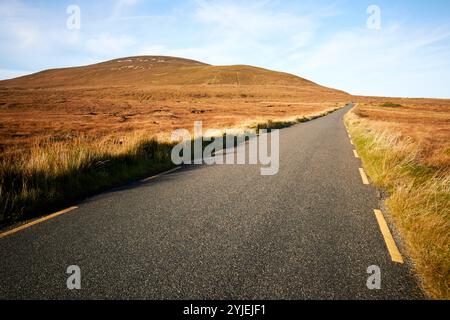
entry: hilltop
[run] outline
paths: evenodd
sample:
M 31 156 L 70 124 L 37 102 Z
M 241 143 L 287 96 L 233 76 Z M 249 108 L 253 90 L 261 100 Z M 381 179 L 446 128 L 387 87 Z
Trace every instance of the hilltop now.
M 323 87 L 313 82 L 294 75 L 246 65 L 224 66 L 214 66 L 188 59 L 162 56 L 139 56 L 122 58 L 86 66 L 46 70 L 44 71 L 10 80 L 0 81 L 0 87 L 47 88 L 77 86 L 95 86 L 128 85 L 132 86 L 173 85 L 239 85 L 294 86 L 333 92 L 337 91 Z
M 178 128 L 191 128 L 194 121 L 202 120 L 205 126 L 219 129 L 228 127 L 245 126 L 252 122 L 290 119 L 325 112 L 351 100 L 351 96 L 341 91 L 321 86 L 313 82 L 294 75 L 246 65 L 226 66 L 214 66 L 188 59 L 159 56 L 138 56 L 121 58 L 91 65 L 47 70 L 10 80 L 0 81 L 0 149 L 4 152 L 28 149 L 32 144 L 42 141 L 68 141 L 80 136 L 98 139 L 122 137 L 132 132 L 143 131 L 149 135 L 166 135 Z

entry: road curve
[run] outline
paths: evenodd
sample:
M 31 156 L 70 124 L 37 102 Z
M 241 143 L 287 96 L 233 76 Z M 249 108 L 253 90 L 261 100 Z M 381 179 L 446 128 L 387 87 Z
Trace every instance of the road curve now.
M 359 171 L 361 161 L 356 159 L 342 120 L 349 106 L 326 117 L 280 130 L 280 170 L 276 176 L 260 176 L 260 166 L 245 165 L 186 166 L 177 171 L 145 183 L 137 183 L 96 196 L 80 203 L 78 209 L 27 229 L 0 240 L 0 299 L 120 299 L 125 298 L 156 299 L 411 299 L 423 297 L 409 263 L 399 264 L 391 260 L 373 210 L 380 207 L 377 192 L 371 185 L 363 185 Z M 79 265 L 82 276 L 82 289 L 70 291 L 66 286 L 66 268 L 71 265 Z M 367 269 L 372 264 L 381 268 L 381 290 L 369 290 L 366 285 Z

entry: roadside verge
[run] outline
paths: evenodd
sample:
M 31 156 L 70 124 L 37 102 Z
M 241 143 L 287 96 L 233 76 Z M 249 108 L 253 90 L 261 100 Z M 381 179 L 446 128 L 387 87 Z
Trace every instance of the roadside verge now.
M 171 160 L 171 152 L 174 144 L 170 142 L 159 141 L 143 132 L 136 132 L 119 140 L 115 139 L 97 139 L 82 137 L 66 142 L 53 142 L 37 145 L 29 152 L 0 160 L 0 230 L 8 227 L 48 215 L 52 212 L 63 210 L 66 206 L 72 206 L 82 199 L 127 183 L 140 180 L 152 175 L 156 175 L 175 167 Z M 306 117 L 299 117 L 294 120 L 284 121 L 270 121 L 254 124 L 253 129 L 278 129 L 313 120 L 327 115 L 339 109 L 330 109 L 326 111 Z
M 424 289 L 432 297 L 438 299 L 450 299 L 450 174 L 423 165 L 417 156 L 419 152 L 418 145 L 412 140 L 394 131 L 384 130 L 372 125 L 371 119 L 360 118 L 351 110 L 344 118 L 345 123 L 351 134 L 357 153 L 363 162 L 365 169 L 375 186 L 386 191 L 389 196 L 384 202 L 400 234 L 409 255 L 414 263 Z

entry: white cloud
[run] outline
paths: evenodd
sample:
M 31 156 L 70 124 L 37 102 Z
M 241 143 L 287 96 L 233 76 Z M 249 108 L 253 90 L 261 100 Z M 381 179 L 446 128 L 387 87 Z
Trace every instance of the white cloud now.
M 169 53 L 168 52 L 167 48 L 163 45 L 148 45 L 140 48 L 137 52 L 138 55 L 166 55 Z
M 31 73 L 30 71 L 16 70 L 0 69 L 0 80 L 10 79 L 26 75 Z
M 428 84 L 438 78 L 442 70 L 448 68 L 448 48 L 438 46 L 440 42 L 449 38 L 450 33 L 442 29 L 421 32 L 404 28 L 398 25 L 393 25 L 378 32 L 366 29 L 356 29 L 334 34 L 326 41 L 316 46 L 290 56 L 291 61 L 295 61 L 299 64 L 298 71 L 302 76 L 311 77 L 322 84 L 343 89 L 356 94 L 419 96 L 427 96 L 426 91 L 430 90 Z M 421 79 L 418 75 L 424 75 Z
M 4 44 L 6 43 L 10 46 L 16 47 L 23 50 L 30 48 L 28 47 L 39 45 L 40 42 L 44 40 L 35 21 L 35 17 L 40 15 L 39 10 L 25 5 L 21 2 L 16 0 L 8 1 L 0 1 L 0 38 Z
M 0 68 L 4 74 L 14 74 L 16 69 L 39 71 L 48 68 L 97 62 L 108 59 L 134 55 L 169 55 L 189 58 L 217 65 L 248 64 L 294 73 L 319 83 L 359 94 L 441 96 L 450 94 L 445 86 L 449 81 L 450 26 L 436 27 L 437 22 L 428 21 L 428 29 L 419 29 L 415 20 L 407 26 L 391 24 L 383 19 L 383 29 L 379 31 L 365 29 L 365 20 L 361 19 L 360 28 L 355 28 L 359 22 L 345 21 L 333 7 L 323 7 L 312 2 L 298 4 L 276 0 L 272 1 L 194 0 L 159 10 L 141 0 L 111 0 L 109 7 L 90 6 L 89 2 L 81 1 L 83 22 L 81 30 L 74 32 L 65 27 L 66 12 L 59 6 L 52 6 L 42 2 L 33 3 L 17 0 L 0 0 Z M 360 13 L 365 19 L 365 10 Z
M 0 16 L 4 18 L 7 17 L 12 17 L 19 12 L 21 12 L 33 10 L 20 2 L 21 1 L 15 0 L 1 0 L 0 3 Z
M 237 3 L 230 1 L 209 1 L 199 0 L 195 16 L 198 21 L 205 23 L 210 23 L 218 32 L 222 37 L 233 36 L 237 36 L 241 38 L 250 37 L 253 39 L 260 39 L 266 37 L 270 34 L 279 33 L 298 33 L 301 31 L 313 31 L 316 27 L 316 20 L 311 16 L 301 16 L 285 12 L 280 12 L 268 10 L 267 6 L 269 2 L 265 1 L 241 2 Z
M 124 54 L 126 55 L 128 51 L 127 49 L 135 44 L 135 41 L 132 37 L 124 36 L 115 37 L 107 34 L 102 35 L 89 38 L 86 42 L 86 48 L 91 52 L 95 54 L 102 55 L 107 55 L 107 56 Z
M 213 64 L 247 64 L 280 67 L 283 54 L 297 48 L 303 47 L 309 44 L 320 25 L 323 17 L 333 15 L 330 10 L 319 10 L 313 14 L 301 15 L 278 7 L 275 1 L 219 1 L 195 0 L 193 20 L 198 31 L 193 37 L 194 41 L 191 46 L 181 47 L 174 46 L 165 50 L 166 54 L 181 56 Z
M 20 24 L 10 25 L 10 32 L 11 30 L 10 36 L 16 40 L 17 44 L 20 49 L 27 49 L 34 46 L 38 45 L 43 41 L 42 36 L 38 30 L 34 26 L 27 23 Z
M 312 31 L 302 31 L 295 34 L 291 37 L 291 41 L 294 48 L 299 48 L 304 47 L 310 44 L 312 39 L 314 35 Z
M 137 4 L 140 0 L 117 0 L 113 8 L 112 17 L 115 18 L 121 16 L 128 8 L 132 7 Z

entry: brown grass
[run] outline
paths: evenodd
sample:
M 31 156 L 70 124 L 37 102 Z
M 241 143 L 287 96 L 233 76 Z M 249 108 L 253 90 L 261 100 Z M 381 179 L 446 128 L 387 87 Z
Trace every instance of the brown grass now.
M 89 66 L 49 70 L 28 76 L 0 82 L 0 148 L 4 153 L 27 148 L 40 141 L 69 141 L 79 135 L 101 138 L 111 136 L 119 138 L 138 129 L 147 131 L 150 135 L 164 135 L 178 128 L 191 128 L 194 121 L 203 121 L 206 128 L 224 128 L 245 125 L 250 121 L 280 120 L 320 113 L 334 108 L 347 100 L 348 95 L 340 91 L 323 87 L 302 78 L 287 74 L 248 66 L 234 66 L 218 67 L 180 58 L 145 56 L 118 59 Z
M 108 138 L 96 139 L 81 135 L 69 141 L 42 141 L 19 153 L 15 153 L 4 156 L 0 159 L 0 226 L 10 224 L 19 220 L 28 219 L 49 213 L 49 211 L 58 209 L 72 201 L 144 176 L 154 174 L 173 167 L 170 159 L 171 143 L 156 141 L 153 137 L 142 131 L 136 131 L 125 136 L 121 140 Z
M 215 67 L 189 60 L 164 57 L 135 57 L 115 60 L 91 66 L 46 71 L 33 75 L 8 81 L 0 81 L 0 206 L 0 221 L 9 221 L 32 214 L 43 213 L 62 203 L 172 166 L 167 156 L 170 145 L 164 142 L 171 131 L 181 128 L 191 129 L 194 121 L 202 120 L 205 128 L 253 127 L 256 123 L 281 125 L 285 122 L 325 113 L 353 100 L 359 103 L 359 107 L 347 118 L 366 168 L 377 185 L 391 192 L 387 204 L 422 279 L 424 287 L 432 297 L 450 299 L 449 288 L 449 239 L 450 110 L 450 100 L 354 97 L 340 91 L 323 87 L 299 77 L 248 66 Z
M 138 129 L 147 131 L 150 135 L 161 135 L 179 128 L 192 128 L 194 121 L 203 121 L 205 127 L 217 129 L 238 126 L 253 121 L 280 120 L 320 113 L 343 105 L 340 98 L 332 96 L 319 97 L 316 93 L 301 91 L 294 87 L 218 86 L 192 86 L 180 87 L 172 86 L 135 88 L 131 87 L 108 87 L 28 90 L 8 89 L 0 89 L 0 147 L 5 153 L 15 149 L 22 149 L 42 140 L 68 141 L 81 134 L 97 138 L 112 136 L 119 138 Z
M 386 129 L 399 133 L 401 136 L 410 138 L 417 147 L 418 153 L 418 160 L 424 165 L 441 171 L 450 172 L 450 100 L 426 99 L 397 99 L 358 97 L 359 105 L 355 112 L 359 117 L 371 120 L 371 126 L 381 130 Z M 398 105 L 385 107 L 386 103 Z
M 0 224 L 10 224 L 16 221 L 34 217 L 58 208 L 80 198 L 126 182 L 166 170 L 174 166 L 170 159 L 171 149 L 174 144 L 163 135 L 157 136 L 149 134 L 147 130 L 137 129 L 118 138 L 111 134 L 103 137 L 97 137 L 81 134 L 70 138 L 57 141 L 53 139 L 41 140 L 29 146 L 14 149 L 0 158 Z M 251 127 L 270 129 L 284 127 L 326 115 L 335 110 L 332 109 L 287 121 L 252 122 Z M 224 134 L 218 130 L 217 135 Z
M 345 93 L 320 86 L 304 79 L 290 75 L 247 66 L 215 67 L 188 60 L 163 57 L 136 57 L 116 60 L 86 67 L 52 70 L 8 81 L 0 81 L 0 202 L 0 223 L 47 212 L 54 207 L 83 196 L 170 167 L 167 139 L 171 132 L 180 128 L 193 129 L 194 121 L 203 121 L 204 129 L 242 128 L 260 125 L 278 126 L 297 119 L 319 115 L 343 106 Z
M 441 299 L 450 299 L 450 157 L 449 153 L 450 147 L 450 102 L 441 100 L 404 100 L 394 106 L 392 102 L 387 106 L 383 99 L 364 98 L 358 107 L 345 118 L 365 167 L 375 184 L 389 192 L 390 197 L 386 200 L 386 204 L 403 240 L 408 253 L 415 265 L 425 290 L 431 297 Z

